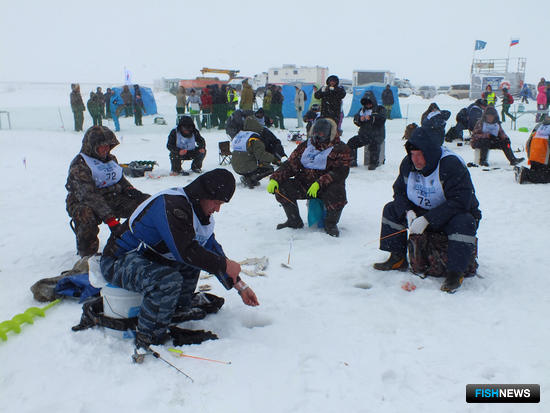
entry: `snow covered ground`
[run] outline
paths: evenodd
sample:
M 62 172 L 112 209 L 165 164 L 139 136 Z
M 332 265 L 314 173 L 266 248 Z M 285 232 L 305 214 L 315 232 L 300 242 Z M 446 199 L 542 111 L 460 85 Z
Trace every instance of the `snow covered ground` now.
M 239 184 L 233 200 L 218 213 L 216 234 L 231 259 L 269 256 L 268 277 L 244 278 L 255 289 L 261 304 L 258 308 L 245 307 L 234 291 L 227 292 L 212 278 L 204 281 L 227 300 L 220 313 L 186 325 L 214 331 L 221 339 L 183 348 L 189 354 L 233 362 L 230 366 L 172 357 L 165 346 L 157 348 L 163 356 L 194 378 L 194 384 L 159 360 L 149 359 L 142 366 L 131 363 L 133 344 L 95 329 L 74 333 L 69 329 L 80 320 L 81 304 L 66 300 L 0 345 L 0 412 L 161 412 L 184 411 L 207 412 L 500 412 L 549 412 L 550 358 L 548 219 L 550 185 L 518 185 L 502 152 L 490 151 L 489 163 L 502 169 L 487 172 L 472 167 L 471 173 L 484 216 L 479 229 L 479 273 L 482 277 L 468 279 L 454 296 L 439 291 L 441 279 L 420 279 L 409 273 L 374 271 L 372 264 L 388 256 L 377 249 L 382 206 L 392 198 L 392 185 L 404 153 L 402 137 L 405 120 L 387 121 L 386 164 L 373 172 L 363 167 L 352 169 L 347 184 L 349 202 L 340 221 L 341 237 L 336 240 L 317 229 L 275 231 L 275 225 L 284 220 L 284 213 L 264 186 L 250 191 Z M 28 288 L 40 278 L 55 276 L 76 262 L 74 238 L 65 209 L 65 181 L 69 163 L 81 146 L 82 133 L 71 132 L 72 118 L 68 104 L 69 86 L 0 89 L 0 108 L 11 110 L 13 129 L 0 131 L 0 156 L 2 236 L 0 240 L 0 322 L 36 305 Z M 166 138 L 175 120 L 174 96 L 157 93 L 159 111 L 169 125 L 153 125 L 151 117 L 144 117 L 144 127 L 135 127 L 131 118 L 121 120 L 120 145 L 114 152 L 120 161 L 156 160 L 166 172 L 169 167 Z M 469 383 L 540 383 L 541 403 L 537 405 L 467 405 L 464 386 Z M 189 183 L 192 177 L 131 178 L 136 187 L 149 193 Z M 204 131 L 208 150 L 204 170 L 218 167 L 217 142 L 226 139 L 224 132 Z M 429 102 L 417 96 L 401 100 L 402 112 L 416 123 Z M 440 95 L 434 100 L 454 114 L 468 103 Z M 528 134 L 509 131 L 514 148 L 522 147 Z M 344 141 L 354 135 L 357 129 L 348 117 L 344 122 Z M 474 160 L 471 148 L 450 146 L 468 162 Z M 277 131 L 289 154 L 295 145 L 286 140 L 286 133 Z M 411 280 L 418 288 L 412 292 L 403 291 L 401 284 Z M 291 270 L 283 268 L 292 238 Z M 533 119 L 522 117 L 518 125 L 532 127 Z M 109 232 L 101 227 L 102 246 Z M 305 202 L 300 202 L 302 216 L 306 217 Z M 295 119 L 287 119 L 287 127 L 295 126 Z M 61 129 L 60 112 L 66 130 Z M 88 114 L 85 127 L 91 126 Z

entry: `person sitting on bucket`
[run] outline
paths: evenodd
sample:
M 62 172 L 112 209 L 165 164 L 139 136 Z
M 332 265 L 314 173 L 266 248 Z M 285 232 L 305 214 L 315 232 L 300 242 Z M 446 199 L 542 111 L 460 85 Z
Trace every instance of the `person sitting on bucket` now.
M 531 168 L 514 166 L 516 181 L 521 184 L 528 183 L 550 183 L 550 148 L 549 144 L 550 130 L 550 118 L 545 117 L 542 123 L 537 124 L 531 134 L 526 145 L 528 157 L 528 162 Z
M 215 169 L 200 176 L 185 187 L 172 188 L 158 193 L 142 203 L 124 224 L 124 230 L 119 236 L 111 235 L 103 252 L 100 264 L 103 275 L 108 282 L 125 289 L 144 294 L 138 318 L 136 341 L 136 347 L 147 349 L 150 344 L 161 344 L 169 338 L 167 331 L 173 316 L 178 308 L 183 309 L 188 307 L 198 282 L 200 270 L 214 274 L 226 289 L 236 288 L 246 306 L 259 306 L 255 293 L 239 278 L 240 264 L 226 257 L 221 246 L 215 239 L 213 213 L 218 212 L 223 204 L 229 202 L 235 192 L 235 180 L 231 172 L 223 169 Z
M 342 143 L 337 135 L 337 126 L 333 119 L 327 118 L 319 118 L 314 124 L 311 130 L 311 137 L 296 148 L 290 156 L 272 175 L 267 187 L 268 192 L 276 195 L 277 201 L 282 205 L 287 217 L 287 221 L 277 225 L 277 229 L 288 228 L 302 228 L 303 224 L 297 204 L 297 199 L 319 198 L 323 201 L 326 209 L 325 232 L 334 237 L 339 237 L 338 223 L 343 209 L 347 203 L 345 181 L 349 173 L 351 158 L 350 149 L 346 144 Z
M 488 106 L 485 110 L 481 118 L 476 124 L 472 133 L 471 143 L 471 148 L 480 150 L 480 159 L 479 164 L 482 166 L 489 166 L 487 159 L 488 157 L 489 149 L 501 149 L 504 153 L 511 166 L 514 166 L 524 161 L 524 157 L 516 158 L 511 146 L 511 141 L 503 129 L 496 110 L 493 106 Z
M 390 257 L 384 262 L 374 264 L 374 268 L 381 271 L 396 270 L 406 271 L 408 267 L 406 252 L 407 246 L 406 232 L 396 233 L 408 227 L 410 234 L 421 234 L 426 230 L 446 233 L 448 240 L 448 258 L 446 279 L 441 287 L 442 291 L 453 292 L 460 287 L 476 243 L 476 234 L 481 215 L 478 202 L 468 169 L 461 158 L 449 150 L 440 146 L 427 136 L 427 132 L 422 128 L 416 128 L 405 145 L 408 154 L 401 162 L 399 174 L 393 186 L 394 200 L 384 206 L 382 219 L 380 249 L 391 253 Z
M 66 200 L 66 209 L 71 219 L 71 226 L 76 236 L 77 250 L 80 257 L 91 256 L 98 252 L 99 244 L 98 236 L 100 223 L 104 222 L 112 232 L 117 233 L 122 228 L 118 218 L 128 218 L 139 204 L 149 197 L 149 194 L 143 193 L 135 188 L 123 175 L 123 169 L 118 163 L 117 159 L 111 152 L 119 143 L 113 131 L 104 126 L 94 126 L 85 131 L 80 152 L 72 161 L 70 165 L 67 181 L 65 186 L 68 192 Z

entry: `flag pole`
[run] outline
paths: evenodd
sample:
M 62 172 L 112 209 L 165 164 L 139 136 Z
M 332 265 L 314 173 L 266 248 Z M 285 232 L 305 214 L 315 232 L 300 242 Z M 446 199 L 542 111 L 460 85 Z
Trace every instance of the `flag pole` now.
M 509 61 L 511 48 L 512 46 L 512 40 L 514 39 L 510 39 L 508 52 L 506 68 L 506 74 L 508 73 Z

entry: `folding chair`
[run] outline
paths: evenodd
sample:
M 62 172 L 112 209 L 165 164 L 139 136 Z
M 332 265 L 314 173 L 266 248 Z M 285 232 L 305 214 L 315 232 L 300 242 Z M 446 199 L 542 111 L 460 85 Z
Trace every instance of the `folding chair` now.
M 229 165 L 231 164 L 232 154 L 230 148 L 230 141 L 221 141 L 223 142 L 219 142 L 219 165 Z

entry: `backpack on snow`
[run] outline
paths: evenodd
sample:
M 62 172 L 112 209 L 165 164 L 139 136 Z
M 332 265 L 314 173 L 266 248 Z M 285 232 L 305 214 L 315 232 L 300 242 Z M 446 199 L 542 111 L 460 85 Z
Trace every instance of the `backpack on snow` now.
M 448 239 L 445 233 L 424 232 L 423 234 L 410 234 L 408 244 L 409 259 L 412 272 L 424 278 L 427 276 L 442 277 L 446 276 L 448 257 L 447 253 L 448 245 Z M 478 267 L 477 259 L 477 237 L 476 242 L 469 264 L 464 276 L 471 276 L 475 275 Z

